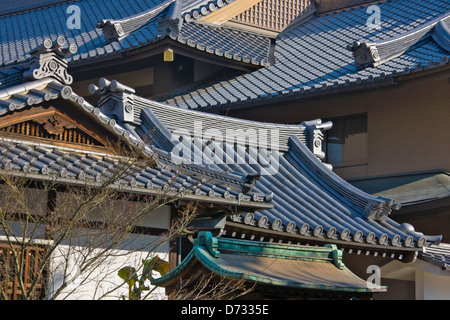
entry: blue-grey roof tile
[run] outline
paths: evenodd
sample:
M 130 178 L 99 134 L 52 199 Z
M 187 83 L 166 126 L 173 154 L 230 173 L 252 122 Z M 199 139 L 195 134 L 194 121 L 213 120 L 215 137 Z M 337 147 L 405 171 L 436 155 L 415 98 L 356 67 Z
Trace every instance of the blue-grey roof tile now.
M 140 119 L 140 134 L 150 139 L 149 143 L 170 152 L 174 145 L 171 141 L 171 132 L 178 129 L 184 129 L 191 133 L 194 120 L 202 121 L 206 129 L 211 127 L 225 132 L 227 128 L 245 128 L 279 128 L 282 141 L 279 151 L 272 152 L 279 158 L 279 167 L 276 173 L 261 176 L 252 190 L 260 194 L 274 194 L 273 209 L 259 210 L 244 219 L 244 216 L 233 216 L 233 221 L 265 228 L 272 228 L 281 231 L 297 233 L 305 237 L 312 237 L 316 240 L 330 241 L 336 239 L 352 242 L 389 246 L 396 248 L 424 245 L 424 241 L 430 243 L 438 238 L 425 236 L 423 239 L 421 233 L 407 233 L 396 223 L 388 218 L 383 221 L 369 219 L 362 214 L 371 201 L 381 201 L 353 187 L 335 175 L 306 148 L 305 144 L 308 139 L 308 131 L 304 125 L 288 126 L 237 119 L 177 108 L 134 96 L 142 109 L 136 116 Z M 234 162 L 229 163 L 225 162 L 220 163 L 212 161 L 208 164 L 209 168 L 218 172 L 230 172 L 244 176 L 260 172 L 261 168 L 259 164 L 250 164 L 249 160 L 255 156 L 249 151 L 247 142 L 234 144 L 216 142 L 216 146 L 230 159 L 235 159 L 236 155 L 244 155 L 247 161 L 241 164 Z M 197 191 L 204 194 L 210 193 L 212 189 L 217 192 L 237 192 L 228 189 L 222 184 L 215 187 L 206 184 Z M 205 157 L 209 154 L 204 151 L 210 141 L 199 139 L 200 145 L 195 145 L 195 150 L 200 150 Z M 207 90 L 201 90 L 193 99 L 201 99 L 200 94 L 204 97 L 212 97 Z M 189 186 L 189 181 L 185 181 L 179 185 Z
M 61 3 L 51 6 L 46 6 L 28 11 L 19 11 L 13 14 L 0 17 L 0 32 L 2 43 L 0 54 L 0 64 L 10 60 L 17 59 L 36 47 L 46 38 L 56 39 L 57 36 L 64 36 L 71 43 L 76 43 L 79 48 L 78 54 L 71 57 L 75 61 L 101 56 L 106 52 L 125 50 L 154 39 L 156 34 L 156 21 L 138 34 L 125 38 L 122 42 L 111 45 L 106 42 L 101 30 L 94 25 L 103 19 L 122 19 L 142 12 L 160 4 L 164 0 L 145 0 L 141 1 L 129 0 L 120 1 L 104 0 L 81 0 L 68 3 Z M 81 29 L 69 29 L 66 23 L 70 15 L 66 12 L 68 5 L 77 5 L 81 10 Z
M 450 2 L 442 0 L 435 1 L 429 0 L 419 1 L 393 0 L 377 3 L 381 12 L 381 29 L 370 28 L 366 23 L 369 16 L 366 11 L 367 5 L 337 12 L 317 16 L 282 33 L 277 37 L 274 54 L 275 64 L 244 75 L 228 79 L 226 87 L 234 87 L 232 95 L 245 102 L 254 99 L 255 92 L 262 99 L 289 94 L 295 90 L 296 94 L 302 94 L 335 83 L 345 86 L 359 84 L 365 81 L 375 81 L 405 73 L 416 72 L 425 66 L 428 68 L 448 63 L 449 53 L 433 40 L 429 31 L 420 41 L 406 49 L 402 54 L 374 67 L 367 67 L 361 70 L 356 65 L 352 52 L 346 47 L 356 41 L 376 42 L 389 40 L 426 25 L 438 18 L 444 17 L 450 13 Z M 176 101 L 179 107 L 197 109 L 199 105 L 192 104 L 186 105 L 183 99 L 174 100 L 169 101 Z M 201 92 L 193 90 L 190 96 L 202 96 Z M 220 107 L 222 100 L 210 107 Z

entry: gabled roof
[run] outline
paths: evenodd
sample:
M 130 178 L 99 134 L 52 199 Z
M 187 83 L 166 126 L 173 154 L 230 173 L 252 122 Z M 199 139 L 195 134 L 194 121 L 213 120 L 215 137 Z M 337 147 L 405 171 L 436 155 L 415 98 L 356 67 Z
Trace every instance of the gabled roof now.
M 316 96 L 350 88 L 362 88 L 379 83 L 392 83 L 398 77 L 430 69 L 445 68 L 448 64 L 450 54 L 448 50 L 450 3 L 444 0 L 392 0 L 376 3 L 381 13 L 380 25 L 369 24 L 368 4 L 362 6 L 336 12 L 317 15 L 289 27 L 276 38 L 274 53 L 274 62 L 271 66 L 215 83 L 182 93 L 165 100 L 165 103 L 183 108 L 222 108 L 258 105 L 265 103 Z M 377 63 L 369 62 L 374 55 Z M 359 61 L 362 57 L 367 57 L 367 62 Z
M 88 1 L 84 0 L 76 0 L 78 1 L 62 2 L 52 5 L 43 5 L 39 7 L 35 7 L 31 10 L 17 11 L 6 16 L 0 17 L 0 31 L 2 42 L 0 50 L 0 64 L 17 59 L 36 47 L 47 37 L 54 41 L 58 36 L 62 36 L 72 43 L 77 44 L 79 51 L 66 60 L 70 63 L 75 61 L 92 59 L 116 54 L 142 44 L 143 39 L 154 39 L 157 35 L 157 27 L 156 20 L 137 31 L 136 33 L 120 42 L 108 43 L 102 33 L 95 25 L 104 19 L 122 19 L 150 9 L 162 3 L 162 0 L 147 0 L 141 1 L 127 0 L 123 1 L 101 0 Z M 68 27 L 68 20 L 74 12 L 67 12 L 68 7 L 75 4 L 80 10 L 80 29 Z
M 139 168 L 139 161 L 135 164 L 129 174 L 119 180 L 115 187 L 125 191 L 146 194 L 174 194 L 187 201 L 193 200 L 226 206 L 232 208 L 246 208 L 252 210 L 258 208 L 271 208 L 270 199 L 266 195 L 254 193 L 246 180 L 246 175 L 223 172 L 194 165 L 178 165 L 172 161 L 166 151 L 153 146 L 146 145 L 141 137 L 119 120 L 105 114 L 72 91 L 71 87 L 63 81 L 72 78 L 60 77 L 60 74 L 67 75 L 67 65 L 61 57 L 55 56 L 55 51 L 61 50 L 50 41 L 44 41 L 46 50 L 37 51 L 31 58 L 32 63 L 22 64 L 21 78 L 12 86 L 3 85 L 0 91 L 0 117 L 10 117 L 51 100 L 55 106 L 65 100 L 64 108 L 68 108 L 88 119 L 109 132 L 118 139 L 122 137 L 129 145 L 139 148 L 144 155 L 154 160 L 155 166 Z M 110 178 L 112 168 L 117 167 L 125 158 L 106 151 L 94 152 L 81 145 L 68 144 L 64 146 L 27 139 L 17 134 L 14 137 L 2 137 L 0 143 L 0 164 L 1 170 L 10 174 L 37 180 L 57 181 L 64 184 L 81 185 L 97 185 Z M 46 70 L 49 63 L 53 63 L 56 68 L 49 68 L 55 72 L 41 73 Z M 52 59 L 45 59 L 49 54 Z
M 440 237 L 427 236 L 402 226 L 389 218 L 390 211 L 399 209 L 400 204 L 389 198 L 372 196 L 354 187 L 333 173 L 329 166 L 322 162 L 323 156 L 321 149 L 323 137 L 322 130 L 330 129 L 330 124 L 318 121 L 309 121 L 296 125 L 283 125 L 244 120 L 203 113 L 193 110 L 184 110 L 152 101 L 135 95 L 134 90 L 114 80 L 100 79 L 99 87 L 92 85 L 89 92 L 99 95 L 98 107 L 93 106 L 72 92 L 68 85 L 63 85 L 57 74 L 50 74 L 40 79 L 41 74 L 25 70 L 23 74 L 30 74 L 31 79 L 24 79 L 18 84 L 3 89 L 0 101 L 9 108 L 3 113 L 3 117 L 18 110 L 11 108 L 11 99 L 23 99 L 31 107 L 42 100 L 30 98 L 40 90 L 55 90 L 54 85 L 62 90 L 51 92 L 72 102 L 76 108 L 116 134 L 124 137 L 130 144 L 141 146 L 146 156 L 157 156 L 161 171 L 153 174 L 141 172 L 127 180 L 128 186 L 145 188 L 155 185 L 163 172 L 174 185 L 167 186 L 163 178 L 158 184 L 163 190 L 169 187 L 192 198 L 200 196 L 206 201 L 226 203 L 242 208 L 244 203 L 250 209 L 242 216 L 237 210 L 229 223 L 231 227 L 253 230 L 254 234 L 275 234 L 307 241 L 339 243 L 346 246 L 387 251 L 407 252 L 440 241 Z M 31 168 L 44 178 L 52 170 L 42 170 L 39 159 L 47 157 L 63 160 L 65 164 L 70 165 L 72 154 L 53 154 L 54 150 L 48 146 L 42 147 L 47 150 L 43 153 L 34 146 L 5 140 L 4 165 L 9 165 L 18 172 L 25 173 Z M 108 166 L 108 160 L 101 157 L 93 161 L 86 152 L 80 149 L 81 161 L 89 164 L 83 170 L 94 170 L 92 179 L 102 179 L 102 173 Z M 47 60 L 37 59 L 40 63 L 27 66 L 40 71 Z M 197 128 L 195 121 L 200 122 L 205 130 Z M 228 139 L 219 138 L 222 130 Z M 47 51 L 36 55 L 48 55 Z M 196 129 L 202 132 L 196 136 Z M 64 168 L 67 173 L 71 168 Z
M 212 237 L 211 233 L 201 232 L 194 241 L 194 247 L 181 264 L 167 274 L 150 282 L 155 285 L 166 287 L 175 286 L 180 279 L 191 282 L 196 281 L 196 277 L 204 273 L 192 272 L 202 267 L 225 279 L 244 280 L 251 285 L 277 287 L 279 296 L 295 296 L 291 289 L 298 294 L 302 289 L 303 295 L 308 296 L 308 291 L 315 290 L 328 291 L 328 294 L 345 293 L 356 296 L 360 294 L 386 291 L 386 287 L 376 286 L 369 287 L 368 283 L 351 272 L 342 261 L 342 253 L 333 245 L 322 247 L 301 246 L 233 239 L 219 238 Z
M 70 2 L 54 1 L 42 1 L 34 5 L 27 3 L 22 11 L 10 4 L 10 13 L 0 17 L 0 35 L 2 39 L 0 50 L 0 65 L 16 60 L 26 54 L 45 38 L 49 38 L 54 41 L 58 36 L 63 36 L 71 44 L 78 45 L 79 51 L 67 59 L 69 65 L 86 64 L 113 57 L 119 57 L 122 53 L 141 48 L 166 38 L 192 49 L 198 50 L 217 57 L 221 57 L 253 66 L 269 65 L 271 50 L 271 39 L 265 36 L 231 28 L 226 28 L 203 23 L 191 18 L 192 12 L 204 12 L 206 7 L 219 6 L 217 1 L 208 2 L 206 6 L 202 1 L 148 0 L 141 1 L 131 0 L 122 1 L 104 0 L 75 0 Z M 79 10 L 80 28 L 68 28 L 68 20 L 74 13 L 68 10 L 69 6 L 77 6 Z M 228 2 L 220 2 L 223 7 Z
M 228 225 L 234 228 L 241 227 L 254 236 L 261 234 L 275 234 L 296 237 L 305 241 L 337 242 L 343 245 L 380 250 L 408 251 L 440 241 L 441 237 L 427 236 L 404 227 L 388 217 L 391 211 L 399 209 L 400 204 L 389 198 L 372 196 L 356 188 L 333 173 L 329 166 L 320 160 L 323 156 L 320 147 L 323 137 L 322 131 L 330 128 L 329 124 L 313 121 L 295 125 L 283 125 L 244 120 L 204 113 L 194 110 L 184 110 L 152 101 L 135 95 L 131 89 L 117 82 L 100 79 L 99 87 L 91 85 L 91 92 L 99 95 L 99 108 L 109 115 L 127 123 L 144 141 L 171 154 L 174 161 L 198 164 L 222 172 L 232 172 L 253 178 L 253 190 L 261 194 L 272 194 L 274 208 L 232 217 Z M 257 139 L 261 133 L 269 138 L 260 143 Z M 232 139 L 228 141 L 227 130 L 234 129 Z M 128 108 L 129 118 L 124 118 L 124 113 Z M 266 154 L 265 163 L 261 160 L 261 154 Z
M 450 271 L 450 244 L 441 243 L 438 245 L 433 245 L 424 249 L 423 252 L 419 252 L 419 258 L 432 264 L 438 266 L 443 270 Z

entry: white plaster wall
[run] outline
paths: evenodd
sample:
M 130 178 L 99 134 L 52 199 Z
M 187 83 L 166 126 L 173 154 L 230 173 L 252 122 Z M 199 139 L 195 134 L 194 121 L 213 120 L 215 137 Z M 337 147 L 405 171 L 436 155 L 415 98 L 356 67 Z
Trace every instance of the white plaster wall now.
M 410 281 L 414 281 L 415 285 L 415 300 L 450 300 L 450 271 L 444 270 L 437 266 L 419 259 L 418 258 L 415 262 L 406 264 L 396 261 L 391 262 L 381 268 L 381 273 L 384 278 Z
M 434 274 L 423 270 L 417 269 L 415 274 L 416 288 L 416 300 L 450 300 L 450 276 Z
M 128 244 L 125 250 L 115 250 L 105 258 L 97 266 L 80 273 L 81 260 L 89 254 L 94 255 L 98 253 L 103 248 L 97 248 L 93 250 L 79 246 L 61 245 L 53 255 L 51 263 L 49 282 L 51 291 L 55 292 L 61 285 L 63 278 L 69 279 L 70 283 L 55 299 L 58 300 L 84 300 L 103 299 L 107 300 L 116 299 L 120 299 L 124 296 L 128 297 L 128 285 L 125 284 L 120 287 L 117 287 L 124 282 L 117 274 L 118 270 L 125 266 L 131 266 L 137 268 L 141 267 L 141 260 L 154 257 L 156 254 L 161 258 L 168 261 L 168 253 L 169 247 L 167 243 L 162 244 L 155 253 L 152 249 L 154 244 L 158 243 L 159 238 L 154 236 L 140 236 L 140 239 Z M 166 299 L 163 288 L 157 288 L 149 298 L 154 299 Z M 149 251 L 145 248 L 139 247 L 148 243 Z M 160 277 L 159 273 L 154 272 L 153 277 Z M 111 289 L 117 289 L 112 292 L 107 294 Z

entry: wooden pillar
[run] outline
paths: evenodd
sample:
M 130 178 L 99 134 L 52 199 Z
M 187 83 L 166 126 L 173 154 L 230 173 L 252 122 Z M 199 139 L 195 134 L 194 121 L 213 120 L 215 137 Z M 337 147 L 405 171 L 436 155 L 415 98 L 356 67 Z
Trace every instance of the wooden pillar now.
M 178 237 L 177 239 L 173 239 L 169 244 L 169 269 L 170 271 L 174 269 L 178 264 L 178 259 L 179 253 L 178 255 L 179 249 L 179 244 Z M 173 222 L 177 217 L 177 210 L 172 204 L 171 209 L 170 225 L 169 228 L 173 228 Z
M 51 241 L 54 237 L 55 227 L 55 223 L 56 215 L 55 217 L 56 205 L 56 191 L 54 190 L 50 190 L 48 191 L 47 202 L 46 216 L 45 233 L 45 238 Z

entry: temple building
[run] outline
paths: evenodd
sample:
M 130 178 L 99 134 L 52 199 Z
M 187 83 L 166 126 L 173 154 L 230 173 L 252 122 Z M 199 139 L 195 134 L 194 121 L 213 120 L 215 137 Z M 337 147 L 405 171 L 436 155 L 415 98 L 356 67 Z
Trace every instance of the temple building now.
M 449 151 L 444 142 L 450 139 L 448 102 L 449 97 L 450 5 L 447 1 L 269 0 L 147 0 L 143 1 L 81 0 L 42 0 L 21 2 L 6 1 L 0 10 L 0 160 L 2 175 L 27 178 L 32 193 L 40 194 L 43 200 L 34 216 L 50 216 L 61 209 L 71 187 L 98 188 L 125 159 L 129 150 L 140 149 L 135 161 L 112 186 L 137 202 L 164 196 L 167 201 L 130 233 L 155 241 L 172 227 L 173 218 L 195 205 L 198 213 L 178 239 L 159 248 L 157 254 L 168 261 L 170 271 L 150 283 L 161 288 L 161 295 L 171 298 L 178 283 L 187 280 L 191 287 L 206 274 L 213 273 L 213 280 L 246 280 L 244 285 L 253 288 L 244 298 L 263 299 L 450 299 L 449 197 Z M 69 299 L 91 298 L 88 287 L 67 289 Z M 12 278 L 7 281 L 7 292 L 15 299 L 21 295 Z M 42 285 L 53 285 L 44 295 L 57 291 L 58 281 L 50 277 Z M 380 271 L 381 283 L 370 284 L 373 267 Z M 45 181 L 58 185 L 56 193 L 45 190 Z M 3 228 L 0 240 L 9 239 L 10 234 Z M 43 243 L 54 240 L 46 231 Z

